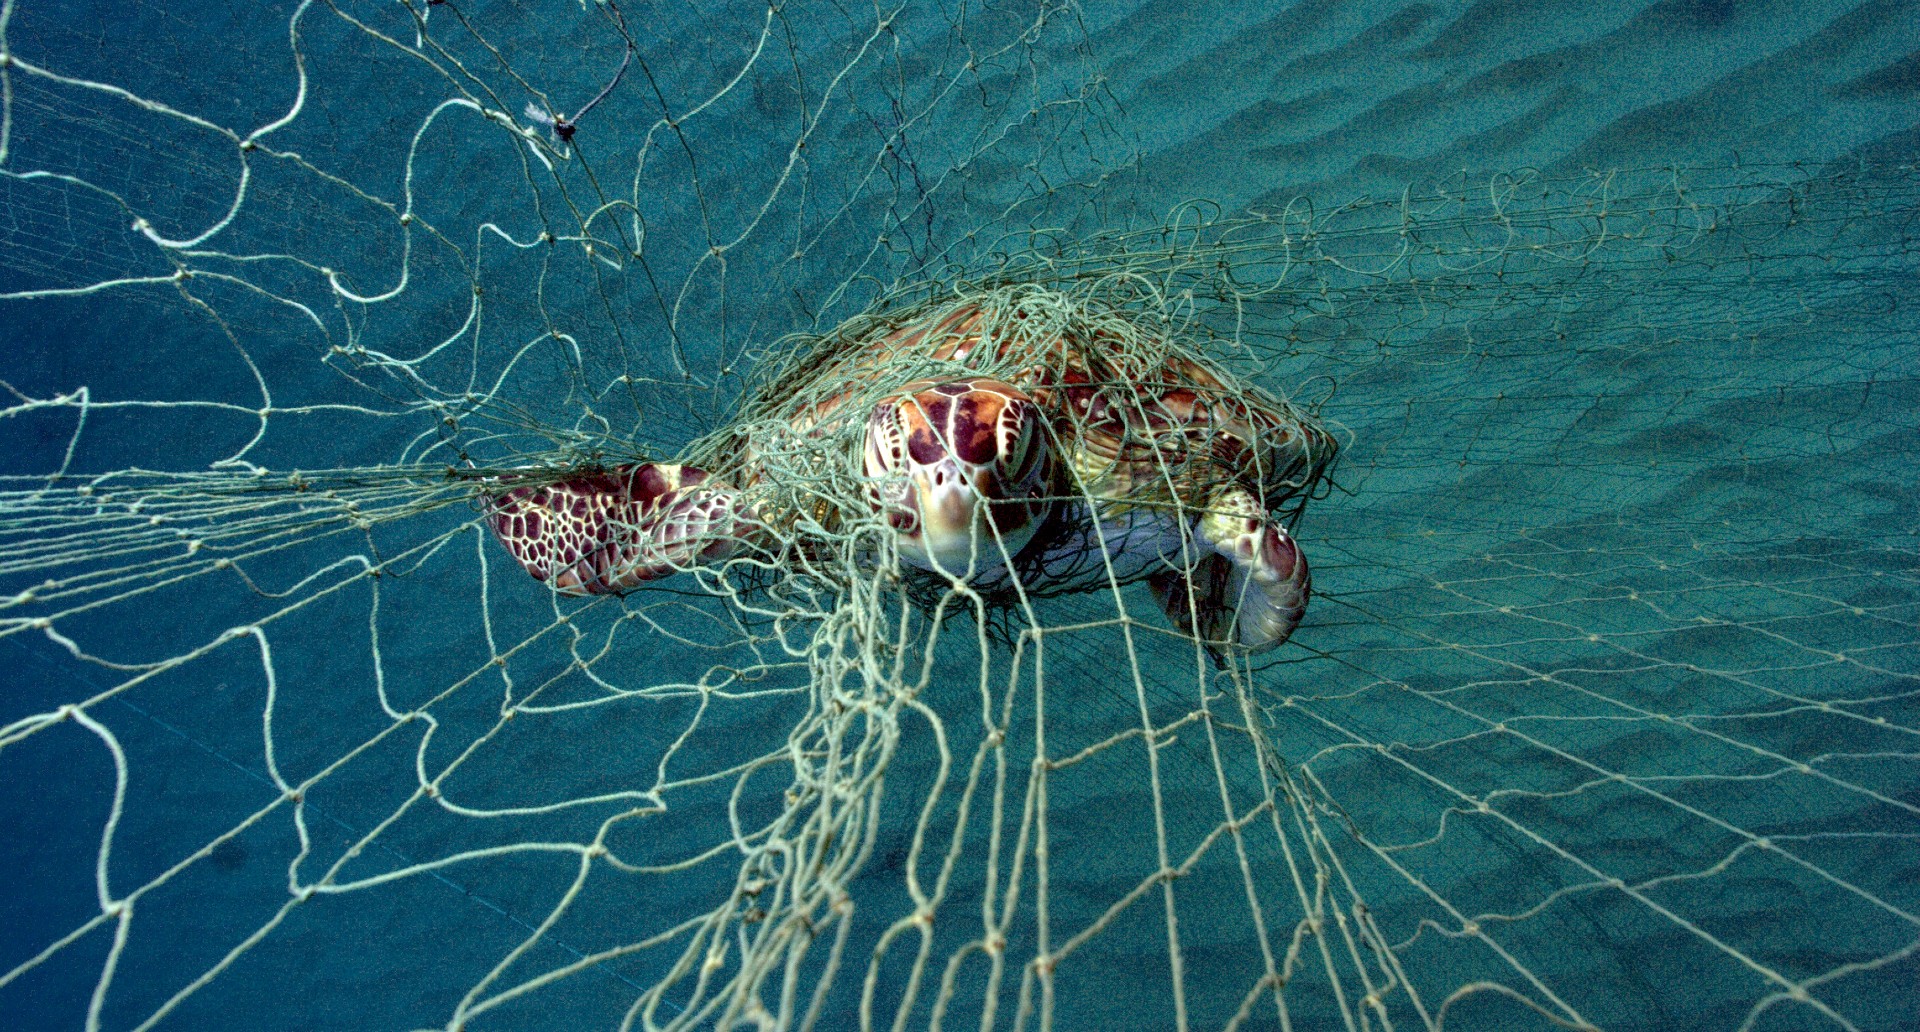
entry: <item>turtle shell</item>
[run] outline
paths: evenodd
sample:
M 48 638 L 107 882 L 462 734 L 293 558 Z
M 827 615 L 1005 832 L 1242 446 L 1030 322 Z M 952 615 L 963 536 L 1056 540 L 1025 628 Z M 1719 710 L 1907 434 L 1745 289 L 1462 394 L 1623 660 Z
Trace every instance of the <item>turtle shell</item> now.
M 812 437 L 863 425 L 866 412 L 907 383 L 989 376 L 1023 391 L 1045 413 L 1056 450 L 1071 478 L 1064 491 L 1096 501 L 1108 518 L 1137 507 L 1201 506 L 1222 485 L 1244 486 L 1273 511 L 1308 493 L 1325 474 L 1337 450 L 1332 435 L 1293 405 L 1209 362 L 1182 343 L 1142 325 L 1138 316 L 1029 285 L 1004 288 L 904 312 L 856 318 L 825 339 L 759 392 L 750 409 Z
M 1330 434 L 1285 402 L 1170 345 L 1151 369 L 1127 368 L 1131 363 L 1113 360 L 1098 342 L 1069 352 L 1067 371 L 1055 381 L 1030 387 L 1038 404 L 1055 416 L 1057 435 L 1079 487 L 1111 516 L 1134 507 L 1178 504 L 1199 507 L 1222 486 L 1246 487 L 1271 511 L 1308 492 L 1324 474 L 1337 448 Z

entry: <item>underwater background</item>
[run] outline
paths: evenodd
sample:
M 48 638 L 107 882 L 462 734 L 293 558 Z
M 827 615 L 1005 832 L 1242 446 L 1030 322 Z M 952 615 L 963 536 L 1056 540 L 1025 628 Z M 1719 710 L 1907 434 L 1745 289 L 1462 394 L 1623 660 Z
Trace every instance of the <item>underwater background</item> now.
M 555 603 L 471 531 L 464 502 L 373 520 L 226 515 L 245 577 L 175 577 L 148 518 L 41 491 L 54 473 L 338 470 L 513 456 L 609 439 L 659 457 L 718 424 L 772 340 L 854 315 L 896 281 L 939 277 L 1077 235 L 1255 210 L 1287 213 L 1325 237 L 1315 261 L 1250 310 L 1270 383 L 1315 406 L 1348 442 L 1335 482 L 1298 527 L 1318 596 L 1293 644 L 1258 671 L 1268 735 L 1348 854 L 1333 868 L 1428 1005 L 1368 1011 L 1323 974 L 1288 987 L 1291 1028 L 1380 1027 L 1679 1029 L 1911 1029 L 1920 1010 L 1920 260 L 1920 3 L 1667 2 L 919 5 L 880 9 L 641 4 L 623 14 L 639 58 L 581 121 L 562 171 L 547 176 L 537 148 L 448 98 L 473 95 L 514 118 L 534 95 L 576 110 L 622 68 L 622 42 L 596 4 L 208 5 L 19 3 L 6 8 L 5 52 L 65 79 L 11 69 L 0 212 L 1 595 L 0 1028 L 440 1028 L 504 957 L 520 980 L 661 930 L 731 889 L 706 869 L 578 880 L 579 854 L 496 845 L 587 841 L 610 808 L 633 805 L 665 760 L 719 772 L 781 745 L 791 700 L 749 693 L 676 746 L 701 700 L 674 694 L 637 709 L 593 707 L 590 673 L 634 684 L 698 683 L 727 646 L 722 607 L 693 593 L 581 620 L 574 642 L 547 637 Z M 1156 906 L 1123 912 L 1063 970 L 1052 1028 L 1282 1028 L 1274 1009 L 1243 1004 L 1262 940 L 1284 951 L 1289 932 L 1250 929 L 1234 878 L 1198 872 L 1182 919 L 1185 997 L 1170 1002 L 1166 922 Z M 1139 761 L 1106 755 L 1052 792 L 1055 921 L 1085 924 L 1133 887 L 1156 814 L 1197 839 L 1214 785 L 1191 737 L 1171 758 L 1150 806 Z M 643 951 L 573 973 L 468 1020 L 468 1028 L 616 1028 L 666 962 Z M 1066 641 L 1048 668 L 1049 735 L 1090 744 L 1133 717 L 1135 690 L 1109 640 Z M 629 864 L 669 863 L 779 796 L 700 790 L 612 844 Z M 911 805 L 879 829 L 858 886 L 891 901 L 909 864 Z M 475 750 L 448 788 L 488 813 L 425 806 L 384 827 L 429 768 Z M 859 964 L 824 995 L 817 1028 L 893 1025 L 892 1003 L 864 1019 Z M 582 218 L 649 259 L 617 266 L 541 240 Z M 902 742 L 887 797 L 919 799 L 938 762 L 924 737 Z M 1175 709 L 1191 655 L 1148 646 L 1145 696 Z M 235 139 L 179 116 L 251 133 L 299 98 L 300 116 L 259 142 L 295 159 L 240 161 Z M 973 1027 L 995 991 L 1006 1028 L 1018 1009 L 969 968 L 945 1023 Z M 367 886 L 287 908 L 290 863 Z M 496 725 L 503 700 L 551 682 L 539 719 Z M 163 887 L 103 920 L 103 888 Z M 81 703 L 102 731 L 36 717 Z M 932 992 L 902 1006 L 902 1025 L 932 1024 Z M 437 719 L 427 740 L 391 717 L 419 707 Z M 356 561 L 400 554 L 393 576 L 365 578 Z M 292 815 L 284 786 L 328 772 Z M 412 497 L 356 483 L 370 511 Z M 1071 624 L 1099 606 L 1063 598 L 1050 613 Z M 958 687 L 930 702 L 951 719 L 971 704 Z M 571 885 L 579 898 L 553 928 L 542 922 Z M 1289 861 L 1275 852 L 1248 861 L 1279 880 Z M 271 635 L 222 637 L 272 615 Z

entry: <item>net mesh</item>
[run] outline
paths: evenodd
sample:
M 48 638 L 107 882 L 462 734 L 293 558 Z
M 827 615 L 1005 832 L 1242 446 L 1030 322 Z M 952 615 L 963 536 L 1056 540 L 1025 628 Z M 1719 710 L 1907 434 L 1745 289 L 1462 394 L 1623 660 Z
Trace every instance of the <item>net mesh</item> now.
M 8 3 L 3 14 L 5 262 L 8 466 L 0 488 L 0 632 L 9 661 L 0 751 L 9 838 L 0 1006 L 58 1026 L 809 1028 L 1897 1028 L 1910 1008 L 1920 932 L 1916 767 L 1914 223 L 1920 178 L 1909 154 L 1873 151 L 1831 164 L 1471 174 L 1412 183 L 1391 199 L 1308 199 L 1242 214 L 1193 203 L 1147 218 L 1125 201 L 1131 158 L 1071 7 L 651 9 L 564 5 L 540 15 L 451 3 L 232 9 L 222 33 L 261 84 L 188 76 L 127 40 L 171 31 L 155 9 L 91 23 Z M 966 304 L 1007 311 L 1018 302 L 1054 327 L 992 360 L 1011 370 L 1072 332 L 1144 377 L 1179 349 L 1341 441 L 1340 465 L 1293 483 L 1280 508 L 1315 568 L 1315 601 L 1285 648 L 1216 661 L 1127 576 L 951 582 L 903 566 L 854 461 L 860 421 L 806 428 L 792 414 L 824 403 L 855 414 L 906 380 L 985 368 L 921 350 L 873 360 L 872 340 Z M 786 543 L 615 595 L 571 598 L 527 578 L 486 529 L 500 481 L 649 462 L 689 461 L 749 488 Z

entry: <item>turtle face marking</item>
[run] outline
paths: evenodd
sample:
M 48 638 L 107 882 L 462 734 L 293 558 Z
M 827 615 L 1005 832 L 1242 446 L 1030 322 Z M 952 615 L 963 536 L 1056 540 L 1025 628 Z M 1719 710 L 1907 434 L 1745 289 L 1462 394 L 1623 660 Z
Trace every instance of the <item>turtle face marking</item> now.
M 957 575 L 998 567 L 1027 544 L 1045 516 L 1053 466 L 1040 411 L 1026 393 L 997 380 L 974 378 L 942 383 L 916 381 L 876 407 L 869 421 L 865 453 L 866 474 L 882 482 L 879 501 L 896 533 L 902 556 L 916 566 Z

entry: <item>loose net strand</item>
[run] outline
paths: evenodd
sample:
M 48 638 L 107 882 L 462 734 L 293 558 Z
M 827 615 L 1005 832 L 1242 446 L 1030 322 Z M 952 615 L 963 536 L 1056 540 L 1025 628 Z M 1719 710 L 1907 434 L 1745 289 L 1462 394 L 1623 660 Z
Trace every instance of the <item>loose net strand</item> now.
M 1 301 L 48 342 L 9 358 L 0 421 L 21 442 L 0 479 L 0 635 L 14 664 L 0 738 L 10 818 L 54 858 L 19 864 L 7 901 L 33 920 L 0 957 L 0 1008 L 40 1006 L 86 1028 L 202 1027 L 247 1014 L 292 1027 L 995 1028 L 1899 1027 L 1920 951 L 1913 497 L 1916 164 L 1879 152 L 1821 165 L 1462 172 L 1381 199 L 1309 200 L 1238 214 L 1196 202 L 1147 218 L 1113 202 L 1132 165 L 1072 8 L 1044 4 L 949 12 L 784 5 L 720 12 L 561 4 L 532 34 L 505 12 L 457 4 L 301 3 L 287 19 L 242 11 L 234 32 L 277 68 L 257 97 L 212 97 L 154 65 L 93 68 L 79 51 L 32 50 L 36 7 L 0 6 L 0 179 L 10 211 Z M 950 579 L 909 567 L 857 461 L 865 411 L 905 381 L 1044 367 L 1069 337 L 1139 384 L 1187 356 L 1224 378 L 1223 398 L 1326 433 L 1296 468 L 1258 471 L 1316 573 L 1308 620 L 1279 652 L 1217 654 L 1174 626 L 1098 530 L 1070 570 Z M 755 546 L 623 595 L 567 597 L 530 580 L 486 532 L 493 493 L 644 462 L 687 462 L 735 485 L 767 531 Z M 1175 486 L 1220 444 L 1206 437 L 1156 470 Z M 996 345 L 959 360 L 943 348 L 973 334 Z M 1172 489 L 1135 502 L 1197 516 Z

